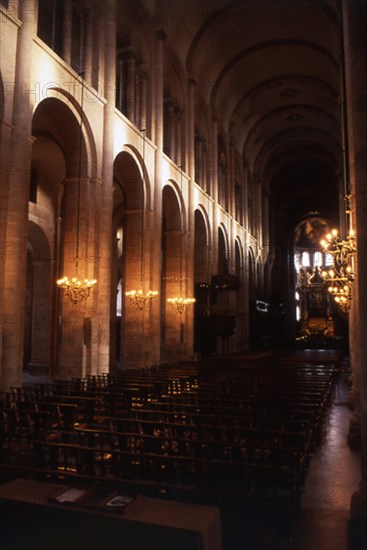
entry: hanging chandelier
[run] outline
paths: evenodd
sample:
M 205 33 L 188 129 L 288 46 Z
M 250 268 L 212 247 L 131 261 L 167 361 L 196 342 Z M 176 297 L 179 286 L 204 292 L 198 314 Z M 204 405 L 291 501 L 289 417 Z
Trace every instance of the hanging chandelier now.
M 79 261 L 80 214 L 81 186 L 82 151 L 83 137 L 83 112 L 84 90 L 84 74 L 83 72 L 78 74 L 81 76 L 81 109 L 79 131 L 79 152 L 78 167 L 77 190 L 77 209 L 76 232 L 76 238 L 75 267 L 75 276 L 72 277 L 64 276 L 56 281 L 57 286 L 63 290 L 63 298 L 67 297 L 75 306 L 87 299 L 93 286 L 97 283 L 96 279 L 80 278 L 78 273 Z
M 145 293 L 142 289 L 138 290 L 133 290 L 125 292 L 125 294 L 130 300 L 131 304 L 137 306 L 141 311 L 146 306 L 152 301 L 154 297 L 158 295 L 158 291 L 147 290 Z
M 183 252 L 182 248 L 183 234 L 183 219 L 181 215 L 180 247 L 180 267 L 179 290 L 179 295 L 167 298 L 167 302 L 175 312 L 181 315 L 193 305 L 196 301 L 196 299 L 192 297 L 183 297 L 183 281 L 188 279 L 183 277 Z M 182 165 L 180 168 L 180 183 L 181 197 L 182 195 Z
M 140 253 L 140 290 L 133 289 L 125 292 L 125 296 L 130 299 L 130 304 L 135 306 L 141 311 L 152 302 L 153 299 L 158 295 L 158 291 L 152 290 L 144 290 L 144 242 L 145 220 L 145 192 L 144 181 L 145 159 L 145 129 L 141 130 L 143 137 L 143 163 L 142 190 L 141 213 L 141 230 Z
M 357 252 L 355 241 L 355 235 L 353 227 L 352 212 L 352 202 L 350 179 L 349 152 L 348 118 L 347 97 L 343 24 L 340 25 L 340 42 L 342 78 L 342 84 L 341 88 L 342 96 L 341 107 L 342 129 L 343 155 L 343 180 L 345 207 L 345 221 L 346 235 L 345 239 L 339 238 L 338 231 L 335 229 L 330 233 L 320 243 L 326 254 L 330 254 L 333 260 L 333 265 L 332 269 L 323 271 L 322 275 L 325 281 L 329 284 L 328 291 L 341 311 L 347 314 L 350 310 L 353 296 L 352 287 L 355 279 L 354 264 L 354 256 Z
M 89 297 L 91 288 L 96 284 L 97 280 L 95 279 L 87 279 L 81 280 L 76 277 L 69 279 L 66 275 L 62 278 L 56 281 L 59 288 L 63 289 L 63 297 L 68 297 L 73 304 L 76 305 L 85 300 Z M 77 267 L 76 272 L 77 274 Z
M 193 304 L 196 302 L 196 298 L 184 298 L 181 296 L 177 296 L 179 297 L 168 298 L 167 301 L 173 309 L 177 311 L 177 313 L 181 314 Z
M 352 299 L 352 287 L 355 277 L 353 258 L 357 251 L 355 244 L 355 235 L 353 229 L 351 229 L 351 196 L 347 194 L 345 198 L 346 204 L 346 212 L 349 230 L 345 240 L 339 238 L 338 231 L 335 229 L 330 233 L 320 243 L 325 253 L 330 254 L 333 260 L 333 267 L 327 271 L 322 272 L 323 279 L 329 284 L 328 291 L 341 310 L 346 313 L 350 310 Z

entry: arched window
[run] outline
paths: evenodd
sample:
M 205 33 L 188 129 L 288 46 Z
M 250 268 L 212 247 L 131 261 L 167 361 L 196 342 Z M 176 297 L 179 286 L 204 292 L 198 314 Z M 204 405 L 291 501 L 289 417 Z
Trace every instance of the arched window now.
M 322 253 L 318 251 L 314 253 L 314 267 L 321 267 L 323 263 Z
M 305 267 L 309 267 L 310 265 L 310 256 L 308 252 L 303 252 L 302 255 L 302 266 Z

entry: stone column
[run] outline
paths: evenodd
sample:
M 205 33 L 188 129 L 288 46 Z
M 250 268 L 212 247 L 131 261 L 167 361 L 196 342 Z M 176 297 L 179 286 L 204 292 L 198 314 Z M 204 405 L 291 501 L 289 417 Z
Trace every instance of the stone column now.
M 160 361 L 161 348 L 162 314 L 162 298 L 161 294 L 162 286 L 162 264 L 161 260 L 162 252 L 161 248 L 162 242 L 162 187 L 165 182 L 163 180 L 163 130 L 164 126 L 163 113 L 164 59 L 164 45 L 166 36 L 162 28 L 156 32 L 154 63 L 154 77 L 152 95 L 153 99 L 152 104 L 152 137 L 156 147 L 154 161 L 154 169 L 151 161 L 147 167 L 150 174 L 154 174 L 154 184 L 152 211 L 150 215 L 150 235 L 156 236 L 152 240 L 150 248 L 151 252 L 151 275 L 150 277 L 152 289 L 160 292 L 159 296 L 153 300 L 153 302 L 149 309 L 149 320 L 150 324 L 149 329 L 151 341 L 152 361 Z
M 365 30 L 367 23 L 367 4 L 358 0 L 348 0 L 344 5 L 347 71 L 348 89 L 350 93 L 348 97 L 349 116 L 349 135 L 352 135 L 351 143 L 354 168 L 354 183 L 356 206 L 356 224 L 358 272 L 357 273 L 359 322 L 358 327 L 358 355 L 360 378 L 360 385 L 359 389 L 361 417 L 361 477 L 360 490 L 352 496 L 350 523 L 350 535 L 354 542 L 362 546 L 367 543 L 367 361 L 367 249 L 367 167 L 366 163 L 367 149 L 367 81 L 364 77 L 367 73 L 367 44 L 365 34 Z
M 268 189 L 262 186 L 262 257 L 265 265 L 265 262 L 270 260 L 269 255 L 270 250 L 269 247 L 269 242 L 270 238 L 269 233 L 269 198 L 270 194 Z M 267 273 L 264 273 L 264 295 L 266 299 L 270 297 L 268 293 L 270 286 L 270 281 L 265 279 L 265 277 L 269 277 L 269 268 Z
M 125 286 L 125 291 L 140 290 L 146 291 L 149 284 L 149 273 L 145 271 L 145 264 L 144 259 L 146 242 L 142 242 L 143 237 L 142 232 L 142 217 L 145 211 L 139 210 L 126 211 L 124 242 L 125 270 L 124 274 Z M 136 305 L 131 303 L 129 298 L 124 296 L 123 299 L 121 337 L 121 368 L 140 368 L 144 366 L 144 354 L 146 347 L 146 341 L 144 337 L 144 318 L 145 310 L 140 310 Z
M 211 195 L 215 203 L 218 203 L 218 199 L 219 195 L 218 190 L 218 119 L 216 115 L 213 115 L 212 120 L 212 125 L 211 148 L 211 157 L 210 162 L 211 166 L 210 175 L 210 181 Z
M 60 301 L 61 299 L 60 292 L 53 292 L 52 320 L 51 323 L 52 328 L 50 358 L 50 376 L 53 376 L 57 375 L 59 358 L 59 323 Z M 61 264 L 61 255 L 62 221 L 63 221 L 61 216 L 57 216 L 55 219 L 55 235 L 53 251 L 54 259 L 52 262 L 52 268 L 51 272 L 53 281 L 56 281 L 59 277 L 63 275 L 60 268 Z
M 97 281 L 98 303 L 98 324 L 100 332 L 100 338 L 98 344 L 98 373 L 108 372 L 110 365 L 110 337 L 111 269 L 113 237 L 112 233 L 113 199 L 114 125 L 116 66 L 116 0 L 105 0 L 103 19 L 105 34 L 105 54 L 104 95 L 106 102 L 104 109 L 102 166 L 102 179 L 99 190 L 100 201 L 99 212 L 99 225 L 100 229 L 99 248 L 99 261 Z
M 37 372 L 42 372 L 48 375 L 50 366 L 50 343 L 52 335 L 51 329 L 52 325 L 51 313 L 50 309 L 52 292 L 54 284 L 54 279 L 50 278 L 52 273 L 50 259 L 42 259 L 33 261 L 33 303 L 32 326 L 31 334 L 32 342 L 31 366 Z
M 195 96 L 196 84 L 195 80 L 191 78 L 188 83 L 188 111 L 187 115 L 188 139 L 187 143 L 189 155 L 189 162 L 187 170 L 189 178 L 187 182 L 188 191 L 185 197 L 188 218 L 187 219 L 187 233 L 183 241 L 183 253 L 186 260 L 186 275 L 187 279 L 186 290 L 186 297 L 194 297 L 194 279 L 195 275 L 194 264 L 194 248 L 195 226 L 194 208 L 195 174 Z M 192 307 L 186 312 L 185 329 L 185 337 L 187 357 L 193 357 L 194 343 L 194 308 Z
M 140 92 L 139 97 L 140 101 L 139 114 L 139 127 L 141 130 L 146 129 L 147 121 L 147 76 L 145 72 L 141 72 L 139 81 L 140 85 Z
M 359 336 L 359 299 L 358 284 L 354 284 L 352 289 L 353 297 L 352 305 L 349 315 L 349 358 L 351 370 L 351 389 L 348 398 L 348 402 L 349 408 L 354 410 L 353 414 L 350 420 L 348 435 L 348 445 L 353 449 L 360 449 L 361 441 L 360 388 L 360 372 L 361 366 Z M 352 212 L 356 213 L 355 194 L 355 184 L 354 147 L 354 136 L 351 130 L 351 122 L 353 118 L 352 103 L 350 99 L 352 97 L 351 82 L 349 71 L 350 65 L 348 64 L 345 71 L 346 72 L 345 85 L 346 90 L 343 96 L 347 109 L 347 118 L 343 117 L 343 122 L 345 129 L 348 133 L 349 154 L 346 160 L 349 161 L 349 168 L 350 182 L 352 186 Z M 356 255 L 353 260 L 355 273 L 358 273 L 358 258 Z M 344 198 L 340 203 L 340 211 L 344 213 L 345 207 Z M 344 24 L 344 35 L 347 39 L 348 30 Z M 344 49 L 346 56 L 348 53 L 347 43 L 345 39 L 345 45 Z M 347 170 L 345 167 L 345 173 L 347 176 Z M 355 217 L 353 227 L 355 229 Z M 340 200 L 342 197 L 342 193 L 340 193 Z
M 205 191 L 207 191 L 206 173 L 207 153 L 207 143 L 205 137 L 202 141 L 201 154 L 201 188 Z
M 230 214 L 234 217 L 236 216 L 236 204 L 235 181 L 236 159 L 236 153 L 235 148 L 232 143 L 229 148 L 230 153 L 229 154 L 229 207 L 228 209 Z
M 125 65 L 125 61 L 122 57 L 117 60 L 117 66 L 116 70 L 117 72 L 116 76 L 116 80 L 118 83 L 118 100 L 116 105 L 119 111 L 122 113 L 124 112 L 124 106 L 125 86 L 124 73 Z
M 84 68 L 84 78 L 87 84 L 91 85 L 92 81 L 92 74 L 93 52 L 94 42 L 93 38 L 93 34 L 94 4 L 92 3 L 86 2 L 83 11 L 83 16 L 85 28 L 85 45 Z
M 200 136 L 196 136 L 195 139 L 195 180 L 202 188 L 202 142 Z
M 258 248 L 262 246 L 263 219 L 262 218 L 263 213 L 262 206 L 263 195 L 262 194 L 262 188 L 263 182 L 262 178 L 257 175 L 256 178 L 255 188 L 256 190 L 256 227 L 256 232 L 255 236 L 257 237 L 258 244 Z
M 65 194 L 64 201 L 65 213 L 62 249 L 63 253 L 61 273 L 71 278 L 76 276 L 81 279 L 93 277 L 92 267 L 88 259 L 88 208 L 88 196 L 90 183 L 88 177 L 71 176 L 64 181 Z M 85 331 L 86 323 L 91 324 L 93 305 L 94 288 L 90 297 L 77 305 L 73 304 L 67 296 L 63 296 L 60 306 L 60 313 L 61 325 L 60 329 L 61 339 L 58 374 L 63 377 L 82 376 L 89 374 L 91 361 L 90 346 L 85 337 Z M 81 203 L 79 215 L 79 232 L 78 228 L 78 188 L 80 184 L 80 196 L 86 200 Z
M 63 44 L 62 48 L 63 58 L 65 62 L 69 65 L 71 64 L 72 38 L 72 17 L 73 11 L 72 4 L 72 0 L 64 0 L 63 11 Z
M 32 104 L 35 100 L 32 90 L 31 74 L 33 45 L 33 38 L 37 31 L 38 0 L 30 0 L 19 5 L 21 24 L 18 32 L 14 89 L 12 128 L 9 156 L 6 160 L 7 166 L 2 184 L 6 191 L 6 209 L 5 216 L 6 230 L 2 236 L 6 245 L 6 258 L 3 275 L 3 309 L 2 352 L 0 378 L 0 390 L 7 390 L 11 385 L 20 386 L 22 382 L 22 369 L 25 290 L 26 278 L 28 209 L 29 187 L 29 178 L 32 138 L 31 139 Z
M 186 149 L 186 171 L 193 181 L 195 181 L 195 93 L 196 83 L 195 79 L 189 77 L 188 84 L 188 101 L 186 113 L 186 135 L 185 143 Z
M 174 105 L 172 100 L 168 100 L 166 105 L 167 111 L 167 117 L 168 147 L 168 153 L 170 158 L 175 162 L 175 126 Z
M 175 129 L 176 134 L 175 139 L 175 144 L 176 148 L 175 155 L 175 161 L 178 166 L 181 166 L 182 160 L 182 116 L 183 112 L 180 106 L 176 106 L 175 111 L 175 122 L 176 120 Z
M 127 117 L 133 122 L 135 122 L 135 66 L 136 62 L 135 57 L 133 52 L 129 52 L 127 60 Z
M 162 304 L 162 316 L 164 320 L 164 326 L 162 330 L 162 357 L 163 361 L 176 361 L 184 358 L 184 348 L 185 336 L 184 331 L 185 313 L 180 315 L 167 303 L 167 299 L 176 296 L 180 294 L 180 281 L 181 274 L 180 269 L 182 238 L 181 230 L 170 230 L 165 232 L 163 239 L 163 271 L 165 279 L 165 292 L 164 296 L 165 300 Z M 183 294 L 185 297 L 185 284 L 183 281 Z M 186 275 L 183 269 L 182 276 Z

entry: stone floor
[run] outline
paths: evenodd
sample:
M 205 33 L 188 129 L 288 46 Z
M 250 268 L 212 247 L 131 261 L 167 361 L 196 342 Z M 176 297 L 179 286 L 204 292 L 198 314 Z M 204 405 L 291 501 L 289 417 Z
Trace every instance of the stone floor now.
M 339 381 L 334 390 L 333 404 L 327 418 L 322 442 L 311 461 L 310 470 L 307 477 L 299 515 L 295 523 L 282 547 L 287 550 L 348 550 L 347 527 L 349 515 L 351 495 L 357 490 L 360 479 L 360 453 L 356 451 L 351 451 L 347 444 L 347 436 L 351 412 L 347 406 L 348 388 L 345 373 Z

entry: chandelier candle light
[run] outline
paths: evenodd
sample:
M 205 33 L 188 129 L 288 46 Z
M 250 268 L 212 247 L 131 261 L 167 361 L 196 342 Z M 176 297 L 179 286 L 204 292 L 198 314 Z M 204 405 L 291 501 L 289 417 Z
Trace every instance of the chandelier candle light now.
M 188 309 L 196 302 L 196 298 L 184 297 L 182 296 L 183 278 L 183 271 L 182 260 L 183 255 L 182 251 L 183 231 L 183 219 L 181 216 L 180 248 L 180 267 L 179 290 L 179 296 L 175 296 L 170 298 L 167 298 L 167 302 L 177 313 L 181 315 Z M 182 166 L 180 167 L 181 173 L 180 182 L 181 194 L 182 196 Z
M 349 229 L 348 234 L 344 240 L 340 239 L 338 235 L 338 231 L 335 229 L 330 233 L 320 243 L 326 253 L 331 255 L 333 259 L 333 268 L 327 271 L 322 271 L 322 276 L 326 282 L 330 283 L 328 290 L 331 295 L 342 311 L 347 313 L 350 309 L 352 298 L 352 285 L 355 278 L 353 259 L 354 254 L 357 252 L 355 245 L 355 235 L 353 229 L 351 229 L 351 211 L 350 202 L 351 198 L 348 194 L 345 198 L 347 207 L 345 211 L 348 217 L 348 222 Z
M 140 264 L 140 290 L 133 289 L 125 292 L 125 296 L 129 298 L 131 305 L 134 305 L 142 311 L 145 307 L 151 303 L 154 298 L 158 295 L 158 291 L 150 290 L 144 291 L 144 241 L 145 219 L 144 212 L 145 214 L 145 192 L 144 181 L 145 159 L 145 129 L 142 129 L 143 137 L 143 160 L 142 191 L 141 214 L 141 236 L 140 251 L 141 255 Z
M 75 271 L 75 276 L 71 278 L 65 276 L 57 280 L 57 286 L 63 290 L 63 297 L 67 297 L 75 306 L 86 300 L 89 297 L 91 288 L 97 283 L 97 279 L 87 279 L 89 278 L 80 279 L 78 274 L 79 260 L 79 244 L 80 222 L 80 209 L 81 187 L 82 148 L 83 138 L 83 111 L 84 89 L 84 72 L 78 75 L 82 77 L 81 96 L 81 108 L 79 134 L 79 158 L 77 186 L 77 213 L 76 236 Z
M 328 290 L 332 297 L 339 307 L 344 313 L 348 313 L 350 309 L 352 300 L 352 288 L 355 277 L 354 269 L 353 258 L 357 251 L 355 243 L 355 234 L 353 228 L 352 218 L 349 156 L 348 120 L 346 74 L 345 67 L 344 36 L 343 35 L 343 22 L 341 22 L 340 29 L 340 53 L 341 51 L 342 84 L 341 88 L 342 94 L 341 108 L 342 132 L 343 154 L 343 166 L 344 170 L 343 179 L 345 207 L 345 217 L 346 237 L 344 240 L 339 238 L 336 228 L 320 243 L 326 253 L 330 254 L 333 259 L 333 268 L 328 271 L 323 271 L 322 276 L 326 282 L 330 283 Z

